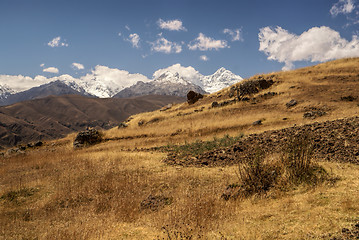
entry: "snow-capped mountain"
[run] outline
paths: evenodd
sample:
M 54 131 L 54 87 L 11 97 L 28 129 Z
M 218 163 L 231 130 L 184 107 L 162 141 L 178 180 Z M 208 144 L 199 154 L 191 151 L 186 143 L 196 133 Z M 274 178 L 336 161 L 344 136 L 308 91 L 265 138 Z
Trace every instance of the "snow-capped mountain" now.
M 212 93 L 234 84 L 242 80 L 242 78 L 223 68 L 218 69 L 214 74 L 207 76 L 201 74 L 191 66 L 185 67 L 179 64 L 175 64 L 169 67 L 155 71 L 151 79 L 139 73 L 130 73 L 127 71 L 98 65 L 87 74 L 76 78 L 70 75 L 65 74 L 55 77 L 49 78 L 39 75 L 33 78 L 20 75 L 16 76 L 6 75 L 0 75 L 0 101 L 2 105 L 15 102 L 22 99 L 31 99 L 38 98 L 37 94 L 41 93 L 41 97 L 48 93 L 56 95 L 64 92 L 71 93 L 74 89 L 74 94 L 78 94 L 86 96 L 95 96 L 100 98 L 123 97 L 153 94 L 166 95 L 185 96 L 190 89 L 202 93 Z M 60 86 L 59 84 L 49 84 L 60 80 L 65 86 Z M 38 91 L 45 86 L 46 91 Z M 46 83 L 51 85 L 51 92 Z M 70 89 L 65 90 L 67 85 Z M 35 90 L 32 88 L 40 87 Z
M 202 93 L 202 94 L 206 93 L 202 88 L 196 85 L 180 76 L 177 72 L 173 73 L 168 71 L 151 81 L 144 83 L 146 82 L 139 81 L 134 85 L 130 87 L 124 89 L 113 97 L 118 97 L 123 98 L 144 95 L 169 95 L 185 97 L 187 93 L 191 90 Z
M 218 69 L 213 75 L 205 76 L 203 76 L 201 80 L 202 84 L 202 88 L 207 92 L 211 93 L 216 92 L 222 89 L 232 85 L 238 82 L 243 80 L 243 78 L 239 76 L 234 74 L 230 71 L 222 67 L 222 68 Z
M 115 97 L 128 97 L 151 94 L 164 95 L 186 96 L 187 92 L 191 90 L 202 93 L 211 93 L 216 92 L 222 89 L 232 85 L 244 79 L 243 78 L 222 67 L 216 71 L 213 75 L 205 76 L 197 72 L 196 74 L 185 74 L 181 75 L 180 73 L 176 72 L 176 69 L 169 69 L 157 77 L 156 77 L 151 81 L 146 83 L 140 82 L 119 92 Z
M 6 85 L 0 85 L 0 99 L 4 99 L 8 98 L 11 94 L 15 94 L 16 92 Z

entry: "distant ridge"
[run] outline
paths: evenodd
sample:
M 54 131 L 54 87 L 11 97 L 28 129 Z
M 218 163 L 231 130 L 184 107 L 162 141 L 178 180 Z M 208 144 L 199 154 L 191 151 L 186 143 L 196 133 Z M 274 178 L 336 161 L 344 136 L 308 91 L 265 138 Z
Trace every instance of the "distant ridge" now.
M 72 94 L 74 95 L 93 96 L 89 94 L 84 90 L 80 88 L 78 92 L 63 82 L 59 80 L 56 81 L 52 82 L 36 87 L 30 89 L 22 92 L 15 93 L 11 93 L 11 92 L 5 95 L 0 98 L 0 104 L 1 106 L 14 104 L 14 103 L 40 98 L 46 97 L 52 95 L 58 96 L 63 95 L 67 95 Z
M 72 132 L 82 130 L 88 127 L 100 127 L 106 129 L 116 126 L 130 116 L 141 112 L 152 111 L 160 108 L 170 103 L 176 103 L 184 101 L 184 99 L 176 96 L 154 96 L 156 95 L 128 98 L 108 98 L 106 99 L 85 97 L 80 95 L 67 95 L 63 96 L 49 96 L 44 98 L 20 102 L 9 106 L 0 107 L 0 148 L 8 147 L 22 143 L 47 139 L 53 139 L 63 137 Z

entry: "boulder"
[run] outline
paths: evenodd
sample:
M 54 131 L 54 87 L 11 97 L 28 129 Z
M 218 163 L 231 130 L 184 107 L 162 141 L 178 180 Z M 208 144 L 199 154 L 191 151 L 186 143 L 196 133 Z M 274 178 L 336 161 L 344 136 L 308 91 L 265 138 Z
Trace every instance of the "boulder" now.
M 95 129 L 91 129 L 87 130 L 79 132 L 75 139 L 73 143 L 74 148 L 79 148 L 92 145 L 99 143 L 103 140 L 102 133 Z
M 253 126 L 259 125 L 262 125 L 262 120 L 258 120 L 252 123 Z
M 118 127 L 118 129 L 123 128 L 127 128 L 128 126 L 129 125 L 123 122 L 121 122 Z
M 289 108 L 293 107 L 293 106 L 297 105 L 297 101 L 293 99 L 292 100 L 287 103 L 286 102 L 286 107 Z
M 213 101 L 215 102 L 212 102 L 211 107 L 214 108 L 219 106 L 219 103 L 217 101 Z
M 199 93 L 193 91 L 189 91 L 187 94 L 187 100 L 188 104 L 191 104 L 189 105 L 196 103 L 199 99 L 203 98 L 203 95 Z

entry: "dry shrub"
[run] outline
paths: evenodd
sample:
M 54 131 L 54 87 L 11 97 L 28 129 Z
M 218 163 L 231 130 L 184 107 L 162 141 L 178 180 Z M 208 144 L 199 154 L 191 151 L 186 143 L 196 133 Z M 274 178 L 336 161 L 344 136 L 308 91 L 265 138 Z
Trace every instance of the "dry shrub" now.
M 334 181 L 335 179 L 329 176 L 325 169 L 313 161 L 314 157 L 313 153 L 314 153 L 313 145 L 309 135 L 299 135 L 289 139 L 286 146 L 282 150 L 281 156 L 279 159 L 272 161 L 266 161 L 265 153 L 257 149 L 257 154 L 247 162 L 239 164 L 238 175 L 239 183 L 235 184 L 229 185 L 222 197 L 226 200 L 233 198 L 245 198 L 254 195 L 266 195 L 271 189 L 283 190 L 285 191 L 302 184 L 309 186 L 315 186 L 325 181 Z

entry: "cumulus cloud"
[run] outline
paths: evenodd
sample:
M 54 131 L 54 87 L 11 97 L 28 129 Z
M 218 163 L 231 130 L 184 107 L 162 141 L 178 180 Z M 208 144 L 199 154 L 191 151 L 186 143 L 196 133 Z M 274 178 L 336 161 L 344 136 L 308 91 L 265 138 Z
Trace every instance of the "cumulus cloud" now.
M 241 29 L 233 29 L 235 30 L 227 29 L 227 28 L 222 31 L 224 32 L 222 33 L 227 34 L 231 36 L 231 40 L 234 41 L 243 41 L 242 33 Z
M 178 20 L 179 19 L 165 21 L 161 19 L 160 18 L 157 22 L 158 26 L 162 29 L 173 31 L 187 31 L 187 30 L 183 25 L 182 21 Z
M 39 65 L 41 66 L 39 67 L 44 67 L 46 65 L 43 63 Z
M 79 86 L 85 89 L 90 93 L 98 97 L 106 98 L 111 97 L 123 89 L 127 87 L 131 86 L 139 81 L 147 82 L 150 81 L 146 76 L 137 73 L 133 74 L 127 71 L 105 66 L 98 65 L 89 73 L 79 78 L 75 78 L 67 74 L 49 78 L 39 75 L 34 78 L 27 76 L 17 75 L 19 76 L 5 75 L 0 75 L 0 85 L 5 85 L 9 87 L 14 91 L 19 92 L 51 82 L 58 80 L 70 83 L 75 83 Z
M 97 65 L 90 73 L 83 76 L 77 81 L 79 85 L 89 90 L 89 92 L 99 97 L 111 97 L 123 89 L 131 86 L 137 83 L 137 81 L 141 81 L 146 82 L 151 81 L 147 77 L 143 75 L 138 73 L 132 74 L 127 71 L 114 68 L 110 68 L 106 66 Z
M 336 16 L 340 14 L 348 14 L 353 12 L 355 8 L 354 0 L 339 0 L 338 2 L 334 4 L 330 10 L 331 15 L 335 17 Z
M 0 75 L 0 85 L 6 85 L 10 87 L 13 91 L 19 92 L 30 89 L 30 88 L 38 86 L 43 84 L 48 83 L 48 79 L 45 77 L 41 76 L 37 76 L 34 78 L 28 77 L 30 76 L 16 75 L 17 76 L 11 75 Z
M 202 61 L 207 61 L 210 59 L 205 55 L 201 55 L 200 58 Z
M 154 42 L 150 42 L 151 46 L 151 50 L 155 52 L 160 52 L 168 54 L 173 53 L 178 53 L 182 52 L 182 46 L 179 44 L 168 40 L 163 37 L 160 38 L 159 38 Z
M 130 34 L 128 39 L 126 40 L 130 42 L 131 42 L 132 46 L 135 48 L 139 48 L 140 36 L 136 33 L 132 33 L 134 34 Z
M 72 65 L 72 69 L 73 68 L 77 70 L 83 70 L 84 69 L 84 65 L 79 63 L 74 63 L 76 62 L 72 63 L 71 67 Z
M 163 73 L 168 72 L 177 73 L 185 79 L 190 81 L 194 83 L 194 84 L 201 85 L 201 78 L 204 76 L 201 74 L 191 66 L 187 67 L 182 66 L 178 63 L 169 67 L 157 70 L 153 75 L 154 80 L 156 78 L 157 78 L 163 74 Z
M 50 67 L 43 69 L 43 72 L 56 73 L 56 74 L 60 72 L 59 71 L 56 67 Z
M 223 48 L 229 48 L 227 41 L 223 40 L 216 40 L 212 38 L 208 37 L 206 37 L 203 33 L 199 33 L 199 35 L 196 39 L 192 41 L 188 44 L 188 48 L 191 50 L 197 50 L 197 49 L 201 51 L 213 50 L 213 49 L 217 50 Z
M 260 29 L 259 36 L 258 34 L 260 44 L 259 51 L 263 52 L 268 56 L 268 60 L 274 60 L 285 64 L 282 70 L 288 70 L 293 68 L 294 66 L 293 62 L 300 61 L 322 62 L 347 57 L 359 57 L 359 36 L 353 35 L 352 40 L 348 41 L 341 37 L 339 33 L 326 26 L 321 27 L 314 27 L 305 32 L 300 35 L 295 35 L 280 27 L 274 29 L 267 27 Z
M 56 37 L 49 42 L 48 43 L 47 45 L 53 48 L 56 47 L 68 47 L 69 45 L 65 42 L 61 41 L 61 37 L 59 36 L 57 37 Z

